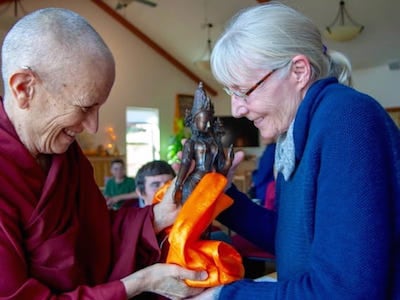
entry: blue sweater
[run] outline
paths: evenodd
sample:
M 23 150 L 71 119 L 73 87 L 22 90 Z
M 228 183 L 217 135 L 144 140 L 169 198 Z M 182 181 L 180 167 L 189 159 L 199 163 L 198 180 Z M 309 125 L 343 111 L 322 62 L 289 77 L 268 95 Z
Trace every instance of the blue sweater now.
M 233 188 L 227 191 L 236 203 L 219 217 L 220 221 L 268 251 L 275 250 L 277 263 L 278 283 L 264 282 L 258 283 L 248 280 L 241 280 L 223 287 L 218 299 L 400 299 L 400 132 L 383 108 L 372 98 L 340 84 L 333 78 L 318 81 L 311 86 L 298 109 L 294 125 L 294 134 L 296 165 L 295 170 L 287 182 L 280 173 L 277 179 L 277 215 L 253 204 L 242 194 Z

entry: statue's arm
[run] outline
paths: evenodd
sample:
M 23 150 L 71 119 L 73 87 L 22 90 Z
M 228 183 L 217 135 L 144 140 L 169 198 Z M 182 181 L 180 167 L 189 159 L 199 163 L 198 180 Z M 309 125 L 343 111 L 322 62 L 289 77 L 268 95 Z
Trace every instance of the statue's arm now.
M 231 144 L 228 149 L 226 157 L 225 155 L 224 148 L 223 150 L 222 144 L 219 144 L 218 154 L 217 165 L 217 172 L 222 174 L 226 176 L 232 164 L 234 157 L 233 145 Z
M 193 158 L 194 158 L 194 141 L 190 139 L 188 139 L 183 146 L 181 162 L 180 167 L 178 173 L 176 177 L 174 193 L 174 198 L 176 203 L 180 203 L 181 201 L 181 193 L 183 186 L 184 181 L 187 176 L 191 166 Z

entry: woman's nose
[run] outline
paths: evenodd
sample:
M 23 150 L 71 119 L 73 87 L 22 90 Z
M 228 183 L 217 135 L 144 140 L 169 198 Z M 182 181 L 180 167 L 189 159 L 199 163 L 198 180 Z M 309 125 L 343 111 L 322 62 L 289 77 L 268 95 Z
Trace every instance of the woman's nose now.
M 244 99 L 242 99 L 234 95 L 232 95 L 231 98 L 231 108 L 232 116 L 236 118 L 244 117 L 248 112 Z

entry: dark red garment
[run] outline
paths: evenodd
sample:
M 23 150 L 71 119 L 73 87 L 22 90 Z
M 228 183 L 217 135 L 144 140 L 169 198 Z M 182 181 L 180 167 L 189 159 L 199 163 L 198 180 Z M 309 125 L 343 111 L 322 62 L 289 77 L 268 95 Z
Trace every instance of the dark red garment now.
M 276 185 L 276 181 L 274 180 L 267 184 L 267 188 L 266 189 L 264 207 L 267 209 L 275 211 L 276 209 L 275 200 L 276 196 L 275 195 Z
M 106 203 L 94 180 L 93 169 L 76 142 L 72 144 L 66 153 L 52 156 L 52 162 L 48 174 L 44 173 L 35 160 L 20 141 L 3 108 L 3 101 L 0 101 L 0 264 L 0 299 L 86 299 L 126 299 L 126 294 L 123 286 L 119 279 L 146 265 L 153 263 L 159 258 L 159 249 L 152 225 L 152 207 L 139 208 L 126 208 L 112 214 L 107 210 Z

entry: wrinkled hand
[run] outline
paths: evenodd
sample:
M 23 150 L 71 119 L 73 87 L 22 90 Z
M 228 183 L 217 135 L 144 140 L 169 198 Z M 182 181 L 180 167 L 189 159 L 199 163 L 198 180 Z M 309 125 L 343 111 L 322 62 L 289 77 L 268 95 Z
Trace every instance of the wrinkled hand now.
M 174 192 L 176 177 L 171 183 L 162 199 L 158 204 L 154 205 L 153 211 L 154 213 L 154 219 L 153 223 L 155 232 L 157 233 L 173 224 L 181 208 L 181 205 L 177 205 L 173 197 L 173 192 Z
M 219 298 L 219 294 L 222 287 L 223 286 L 219 286 L 211 288 L 210 288 L 201 293 L 196 296 L 188 298 L 186 299 L 195 300 L 216 300 Z
M 204 271 L 192 271 L 176 265 L 168 264 L 156 264 L 138 271 L 126 277 L 121 280 L 124 285 L 127 292 L 128 298 L 130 298 L 143 292 L 151 292 L 176 300 L 194 296 L 202 292 L 203 288 L 193 288 L 186 285 L 184 281 L 185 279 L 194 280 L 205 280 L 208 274 Z

